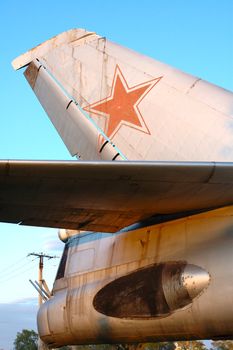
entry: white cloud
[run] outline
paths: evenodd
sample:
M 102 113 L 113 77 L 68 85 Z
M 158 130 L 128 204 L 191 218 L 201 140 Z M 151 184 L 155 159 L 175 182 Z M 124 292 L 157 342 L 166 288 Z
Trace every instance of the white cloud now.
M 62 252 L 64 248 L 64 243 L 62 243 L 58 238 L 56 239 L 50 239 L 44 242 L 43 248 L 45 251 L 52 252 L 50 251 Z

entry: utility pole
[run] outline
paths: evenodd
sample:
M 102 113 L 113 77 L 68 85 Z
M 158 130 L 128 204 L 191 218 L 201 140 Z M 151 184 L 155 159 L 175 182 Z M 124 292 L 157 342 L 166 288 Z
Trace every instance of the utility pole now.
M 34 256 L 39 258 L 39 262 L 38 279 L 38 283 L 41 289 L 42 289 L 44 286 L 47 291 L 48 289 L 47 285 L 43 277 L 43 272 L 44 262 L 44 258 L 50 259 L 59 258 L 56 256 L 47 255 L 43 253 L 31 253 L 27 255 L 30 256 Z M 39 292 L 38 301 L 38 302 L 39 308 L 43 302 L 42 296 Z
M 50 292 L 46 282 L 43 278 L 44 258 L 47 258 L 48 260 L 56 258 L 59 258 L 56 256 L 47 255 L 43 253 L 31 253 L 27 255 L 30 256 L 34 256 L 38 258 L 39 260 L 38 279 L 38 284 L 35 280 L 35 285 L 30 279 L 30 281 L 34 287 L 35 287 L 38 292 L 38 303 L 39 307 L 42 305 L 43 301 L 43 293 L 47 295 L 48 296 L 50 296 Z M 38 350 L 44 350 L 48 349 L 46 345 L 42 342 L 40 338 L 39 337 L 38 346 Z M 37 286 L 39 286 L 39 291 L 37 287 Z

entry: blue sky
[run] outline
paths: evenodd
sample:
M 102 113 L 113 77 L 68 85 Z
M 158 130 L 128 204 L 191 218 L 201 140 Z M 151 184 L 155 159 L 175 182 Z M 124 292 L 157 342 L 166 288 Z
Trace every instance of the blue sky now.
M 0 125 L 0 159 L 72 159 L 26 82 L 21 71 L 14 72 L 10 63 L 15 57 L 56 34 L 72 28 L 85 28 L 107 37 L 111 40 L 176 67 L 186 72 L 200 77 L 229 90 L 233 90 L 233 0 L 150 0 L 119 0 L 115 1 L 105 0 L 94 0 L 87 2 L 77 0 L 55 1 L 43 0 L 39 1 L 1 1 L 0 8 L 1 19 L 0 26 L 1 46 L 0 67 L 1 114 Z M 0 348 L 11 349 L 16 332 L 24 328 L 35 327 L 36 301 L 36 294 L 28 282 L 29 278 L 37 279 L 37 261 L 26 260 L 26 255 L 33 251 L 61 255 L 62 244 L 58 242 L 56 230 L 39 228 L 22 227 L 0 223 L 1 242 L 0 269 Z M 57 260 L 46 262 L 45 267 L 46 278 L 51 286 L 56 269 Z

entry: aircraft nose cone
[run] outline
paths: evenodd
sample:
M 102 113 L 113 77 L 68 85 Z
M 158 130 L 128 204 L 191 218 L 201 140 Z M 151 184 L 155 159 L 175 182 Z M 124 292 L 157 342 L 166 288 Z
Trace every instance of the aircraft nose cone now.
M 200 267 L 195 265 L 188 264 L 184 269 L 183 273 L 181 275 L 181 281 L 183 286 L 187 291 L 191 299 L 193 299 L 198 295 L 200 294 L 202 290 L 208 286 L 210 280 L 210 276 L 209 273 Z
M 101 313 L 109 316 L 127 319 L 146 319 L 158 317 L 166 317 L 172 313 L 184 307 L 192 304 L 193 300 L 203 292 L 208 286 L 210 279 L 209 273 L 199 266 L 189 264 L 185 261 L 169 261 L 158 264 L 151 265 L 115 279 L 98 291 L 94 298 L 93 303 L 96 310 Z
M 198 266 L 190 264 L 186 264 L 182 270 L 175 271 L 174 268 L 170 270 L 170 267 L 165 268 L 163 272 L 163 287 L 164 295 L 170 310 L 175 310 L 179 308 L 183 307 L 191 303 L 193 299 L 199 295 L 209 284 L 210 280 L 210 276 L 208 272 L 202 268 Z

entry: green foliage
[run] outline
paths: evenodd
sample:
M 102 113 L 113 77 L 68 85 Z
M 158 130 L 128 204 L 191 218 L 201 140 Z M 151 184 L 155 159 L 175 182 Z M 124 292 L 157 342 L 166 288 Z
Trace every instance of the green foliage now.
M 91 345 L 87 345 L 71 346 L 73 347 L 66 346 L 58 349 L 61 350 L 206 350 L 208 349 L 202 341 L 179 341 L 175 343 L 171 342 L 144 343 L 134 344 L 111 344 Z M 213 341 L 211 345 L 212 345 L 211 350 L 233 350 L 233 341 Z
M 35 331 L 31 330 L 25 330 L 25 329 L 21 331 L 23 332 L 18 332 L 16 338 L 14 342 L 14 349 L 17 350 L 37 350 L 38 339 L 38 335 Z
M 58 349 L 60 350 L 122 350 L 176 350 L 207 350 L 207 349 L 204 343 L 200 341 L 180 341 L 175 343 L 171 342 L 144 343 L 134 344 L 109 344 L 77 346 L 64 346 Z M 38 334 L 32 330 L 22 330 L 22 332 L 17 334 L 16 338 L 14 342 L 14 350 L 37 350 L 38 338 Z M 213 341 L 211 344 L 211 350 L 233 350 L 233 341 Z
M 71 347 L 72 350 L 123 350 L 172 350 L 176 349 L 174 343 L 170 342 L 161 342 L 159 343 L 148 343 L 128 344 L 111 344 L 91 345 L 87 345 L 81 346 L 83 345 Z M 64 350 L 69 350 L 64 346 Z M 58 349 L 60 350 L 63 349 L 63 348 Z
M 176 342 L 177 347 L 175 348 L 178 350 L 207 350 L 206 346 L 205 345 L 202 341 L 178 341 L 180 342 Z
M 212 350 L 233 350 L 233 341 L 228 340 L 226 341 L 213 341 L 211 344 L 211 346 Z
M 143 350 L 174 350 L 175 348 L 175 344 L 172 342 L 159 342 L 155 343 L 147 343 L 143 344 Z

